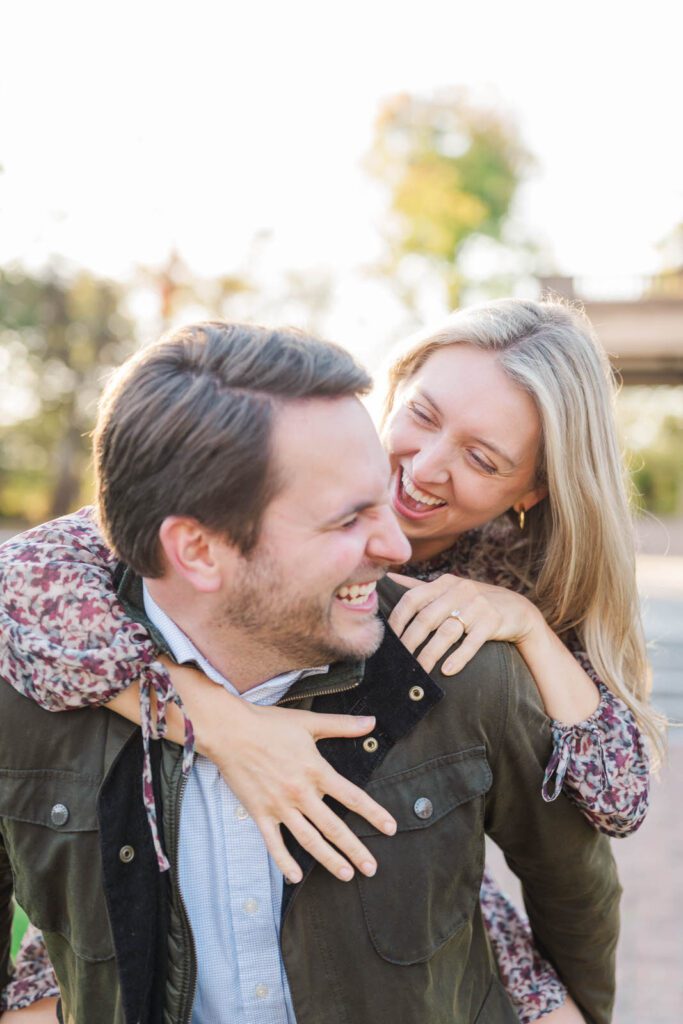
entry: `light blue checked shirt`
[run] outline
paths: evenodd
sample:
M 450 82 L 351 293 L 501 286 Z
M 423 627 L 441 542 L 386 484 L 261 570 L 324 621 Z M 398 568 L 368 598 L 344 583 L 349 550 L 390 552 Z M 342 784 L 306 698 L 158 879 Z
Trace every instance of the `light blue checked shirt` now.
M 283 878 L 271 857 L 255 823 L 240 804 L 212 762 L 198 754 L 185 789 L 181 812 L 179 844 L 179 881 L 194 937 L 198 966 L 197 982 L 191 1024 L 296 1024 L 288 982 L 280 952 L 279 936 Z M 254 704 L 269 705 L 276 703 L 301 675 L 328 669 L 291 672 L 267 681 L 241 695 L 204 657 L 144 589 L 144 602 L 146 614 L 165 639 L 178 663 L 196 661 L 212 680 Z

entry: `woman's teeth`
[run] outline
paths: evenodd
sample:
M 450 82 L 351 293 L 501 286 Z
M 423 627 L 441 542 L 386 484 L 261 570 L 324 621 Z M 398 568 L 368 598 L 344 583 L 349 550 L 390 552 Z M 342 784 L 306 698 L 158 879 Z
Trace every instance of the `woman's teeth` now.
M 434 497 L 422 491 L 415 485 L 407 474 L 404 469 L 402 472 L 402 485 L 407 494 L 419 503 L 433 507 L 445 505 L 445 501 Z
M 377 581 L 373 581 L 365 584 L 355 584 L 349 587 L 345 585 L 338 589 L 335 595 L 349 605 L 357 605 L 364 604 L 375 590 Z

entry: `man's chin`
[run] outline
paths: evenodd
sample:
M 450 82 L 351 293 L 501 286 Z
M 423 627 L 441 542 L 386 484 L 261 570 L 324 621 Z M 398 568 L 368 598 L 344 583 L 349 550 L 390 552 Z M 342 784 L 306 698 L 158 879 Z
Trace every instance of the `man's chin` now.
M 379 647 L 384 636 L 385 627 L 383 622 L 378 616 L 371 616 L 366 622 L 359 624 L 352 630 L 342 632 L 338 631 L 331 643 L 330 651 L 334 653 L 334 660 L 357 659 L 369 658 Z

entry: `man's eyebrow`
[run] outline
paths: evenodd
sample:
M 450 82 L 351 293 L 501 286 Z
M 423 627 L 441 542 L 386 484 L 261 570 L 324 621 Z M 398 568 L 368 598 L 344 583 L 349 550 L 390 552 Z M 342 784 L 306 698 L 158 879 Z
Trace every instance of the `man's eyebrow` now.
M 478 436 L 473 436 L 472 440 L 491 450 L 510 465 L 511 467 L 516 468 L 518 464 L 511 456 L 497 445 L 489 440 Z M 442 414 L 438 404 L 430 394 L 422 389 L 420 389 L 421 396 L 426 399 L 439 414 Z
M 387 503 L 390 499 L 389 491 L 392 473 L 390 471 L 387 483 L 387 489 L 373 499 L 363 500 L 350 505 L 344 508 L 323 523 L 323 527 L 327 527 L 332 526 L 341 521 L 366 510 L 374 508 Z
M 346 507 L 324 522 L 322 526 L 331 526 L 341 521 L 366 510 L 377 506 L 381 502 L 369 500 L 356 503 Z

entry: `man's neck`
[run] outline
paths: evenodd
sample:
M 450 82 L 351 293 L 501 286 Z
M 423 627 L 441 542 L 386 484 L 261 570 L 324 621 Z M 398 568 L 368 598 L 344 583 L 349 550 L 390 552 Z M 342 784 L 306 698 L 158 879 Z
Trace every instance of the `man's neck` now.
M 185 595 L 177 595 L 156 579 L 145 579 L 144 584 L 153 601 L 185 635 L 208 663 L 240 693 L 244 693 L 268 680 L 292 671 L 310 666 L 287 664 L 284 655 L 260 643 L 256 651 L 250 638 L 222 623 L 220 631 L 212 628 L 212 606 L 199 595 L 190 601 Z

